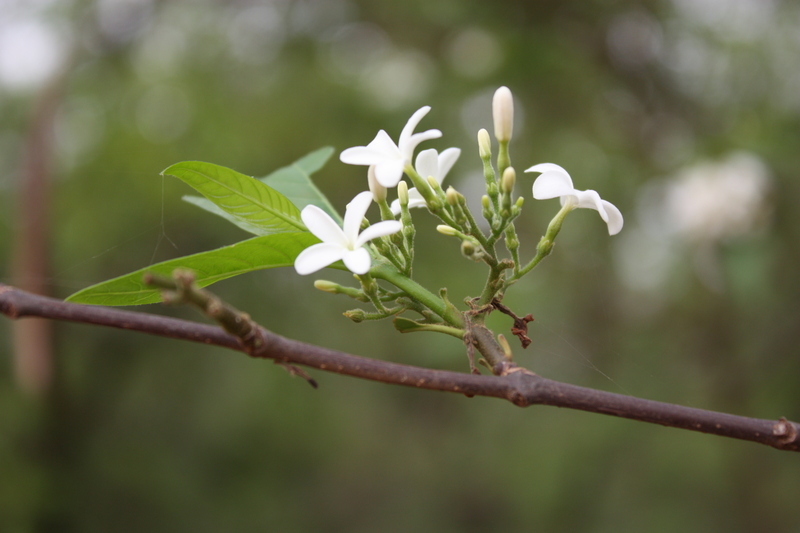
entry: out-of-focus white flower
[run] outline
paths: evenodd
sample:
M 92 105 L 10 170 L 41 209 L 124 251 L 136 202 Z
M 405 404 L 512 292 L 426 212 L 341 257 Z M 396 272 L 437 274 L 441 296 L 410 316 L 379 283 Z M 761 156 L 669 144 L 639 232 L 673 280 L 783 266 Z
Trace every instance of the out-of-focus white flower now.
M 415 167 L 418 174 L 424 179 L 432 177 L 441 184 L 446 175 L 455 163 L 460 155 L 461 150 L 457 148 L 448 148 L 440 154 L 434 149 L 425 150 L 419 153 L 416 160 Z M 408 189 L 408 208 L 421 207 L 425 207 L 426 203 L 421 193 L 415 188 Z M 400 204 L 399 200 L 394 200 L 391 205 L 392 212 L 396 215 L 400 213 Z
M 713 241 L 745 234 L 752 230 L 765 212 L 765 202 L 769 187 L 769 173 L 763 162 L 752 154 L 737 152 L 720 162 L 705 162 L 690 167 L 679 173 L 664 186 L 664 221 L 673 232 L 688 240 L 703 241 Z
M 315 272 L 341 259 L 347 268 L 356 274 L 366 274 L 372 265 L 369 253 L 364 247 L 367 242 L 378 237 L 392 234 L 402 229 L 402 224 L 398 221 L 383 221 L 370 226 L 359 234 L 360 225 L 372 200 L 372 192 L 366 191 L 359 194 L 347 205 L 342 228 L 323 210 L 313 205 L 306 206 L 301 213 L 301 218 L 311 233 L 318 237 L 322 242 L 311 246 L 302 251 L 296 259 L 294 265 L 298 274 L 305 275 Z
M 602 219 L 607 223 L 609 234 L 614 235 L 620 232 L 623 226 L 623 217 L 619 210 L 612 204 L 606 200 L 602 200 L 597 192 L 593 190 L 580 191 L 574 188 L 571 178 L 565 169 L 556 164 L 548 163 L 542 163 L 529 168 L 524 172 L 538 172 L 542 174 L 533 183 L 533 195 L 535 199 L 550 199 L 559 197 L 562 205 L 573 203 L 575 208 L 590 208 L 598 211 Z
M 346 149 L 340 155 L 340 160 L 346 164 L 375 166 L 375 176 L 378 182 L 385 187 L 395 187 L 402 177 L 404 168 L 412 163 L 413 153 L 417 145 L 423 141 L 441 137 L 441 131 L 434 129 L 419 133 L 412 133 L 420 121 L 430 110 L 430 106 L 424 106 L 415 112 L 408 121 L 400 135 L 398 145 L 394 142 L 384 130 L 380 130 L 374 139 L 366 146 L 359 146 Z

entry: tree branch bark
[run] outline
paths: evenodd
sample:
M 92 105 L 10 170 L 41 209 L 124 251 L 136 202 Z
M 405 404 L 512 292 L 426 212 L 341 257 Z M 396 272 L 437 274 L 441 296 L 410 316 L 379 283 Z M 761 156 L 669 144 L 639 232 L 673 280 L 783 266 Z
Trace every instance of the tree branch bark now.
M 38 317 L 131 330 L 159 336 L 219 346 L 247 353 L 254 357 L 272 359 L 279 364 L 294 364 L 374 381 L 467 395 L 502 398 L 522 407 L 533 405 L 549 405 L 598 413 L 765 444 L 781 450 L 800 451 L 800 425 L 782 418 L 778 420 L 757 419 L 681 406 L 576 386 L 547 379 L 515 365 L 502 376 L 477 375 L 423 368 L 360 357 L 285 338 L 259 326 L 263 343 L 257 351 L 244 345 L 239 338 L 216 327 L 178 319 L 111 308 L 73 304 L 32 294 L 0 283 L 0 311 L 11 319 Z

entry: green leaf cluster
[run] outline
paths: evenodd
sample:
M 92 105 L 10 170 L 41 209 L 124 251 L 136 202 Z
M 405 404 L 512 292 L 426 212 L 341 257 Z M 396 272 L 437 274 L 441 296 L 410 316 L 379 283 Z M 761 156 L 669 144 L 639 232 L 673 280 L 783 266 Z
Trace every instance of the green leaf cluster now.
M 307 229 L 300 218 L 300 210 L 308 204 L 317 205 L 341 222 L 341 217 L 309 177 L 324 165 L 333 153 L 333 148 L 325 147 L 309 154 L 294 163 L 260 179 L 247 176 L 225 167 L 205 162 L 181 162 L 168 167 L 161 174 L 177 177 L 204 196 L 187 196 L 183 199 L 228 220 L 256 237 L 214 250 L 162 262 L 86 288 L 66 298 L 69 302 L 111 306 L 148 304 L 160 301 L 159 291 L 144 285 L 143 276 L 146 272 L 169 275 L 177 268 L 191 269 L 195 274 L 197 286 L 203 287 L 234 276 L 262 269 L 290 266 L 302 250 L 319 241 Z

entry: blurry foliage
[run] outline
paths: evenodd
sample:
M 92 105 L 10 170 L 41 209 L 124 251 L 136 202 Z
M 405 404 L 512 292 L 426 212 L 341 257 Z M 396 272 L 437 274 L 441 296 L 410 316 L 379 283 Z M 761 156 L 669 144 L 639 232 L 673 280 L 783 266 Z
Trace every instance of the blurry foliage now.
M 160 260 L 218 247 L 247 237 L 243 232 L 179 200 L 188 188 L 158 173 L 181 160 L 211 161 L 259 177 L 325 144 L 341 149 L 368 142 L 380 127 L 395 136 L 411 111 L 426 103 L 434 108 L 422 124 L 445 132 L 431 147 L 459 146 L 465 151 L 447 182 L 474 196 L 480 168 L 474 140 L 478 127 L 490 127 L 489 100 L 497 85 L 508 85 L 517 99 L 518 118 L 511 156 L 518 170 L 549 160 L 568 168 L 579 188 L 598 189 L 626 215 L 625 234 L 638 228 L 642 187 L 697 162 L 745 149 L 762 159 L 772 176 L 768 221 L 748 235 L 706 244 L 714 284 L 705 283 L 692 243 L 669 248 L 670 266 L 655 287 L 631 288 L 619 266 L 624 249 L 588 211 L 569 216 L 553 255 L 505 301 L 520 313 L 533 313 L 533 347 L 516 355 L 520 363 L 554 379 L 667 401 L 755 416 L 800 418 L 798 324 L 800 145 L 797 4 L 754 0 L 702 1 L 380 1 L 322 0 L 163 2 L 105 0 L 96 3 L 5 2 L 9 23 L 30 16 L 47 24 L 77 56 L 56 121 L 52 287 L 59 296 Z M 2 322 L 0 381 L 0 528 L 4 531 L 507 531 L 535 529 L 581 531 L 795 531 L 798 468 L 795 456 L 757 446 L 592 415 L 544 408 L 516 409 L 504 403 L 385 386 L 321 374 L 319 392 L 272 365 L 213 349 L 97 328 L 57 324 L 59 383 L 49 399 L 25 398 L 13 384 L 8 321 Z M 398 335 L 388 323 L 354 325 L 339 315 L 353 303 L 313 290 L 311 280 L 287 270 L 256 273 L 217 285 L 217 292 L 279 334 L 370 357 L 467 371 L 463 347 L 454 339 Z M 41 83 L 20 88 L 0 83 L 1 243 L 11 243 L 15 190 L 27 128 Z M 450 287 L 455 300 L 475 293 L 483 277 L 420 211 L 416 276 L 425 284 Z M 316 175 L 316 182 L 338 207 L 367 186 L 364 170 L 332 162 Z M 524 255 L 530 253 L 557 205 L 528 198 L 520 232 Z M 189 310 L 151 307 L 147 310 L 196 319 Z M 518 191 L 528 197 L 531 181 L 520 173 Z M 10 246 L 0 246 L 0 264 L 8 265 Z M 503 317 L 491 317 L 498 332 L 510 326 Z M 347 282 L 347 274 L 326 271 L 325 277 Z

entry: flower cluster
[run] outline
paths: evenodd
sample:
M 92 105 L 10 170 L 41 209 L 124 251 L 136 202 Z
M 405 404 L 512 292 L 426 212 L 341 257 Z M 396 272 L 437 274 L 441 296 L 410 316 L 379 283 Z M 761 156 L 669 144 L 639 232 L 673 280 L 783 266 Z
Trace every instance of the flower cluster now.
M 567 171 L 552 162 L 531 166 L 525 171 L 541 173 L 533 183 L 533 197 L 538 200 L 561 198 L 562 209 L 543 241 L 547 246 L 540 244 L 538 256 L 524 268 L 520 267 L 513 221 L 519 214 L 523 199 L 511 202 L 515 177 L 508 158 L 508 146 L 513 130 L 513 98 L 508 88 L 502 87 L 494 94 L 493 109 L 495 136 L 501 148 L 497 162 L 499 175 L 491 165 L 491 141 L 485 129 L 479 133 L 479 146 L 487 183 L 487 195 L 482 199 L 483 213 L 493 231 L 489 237 L 480 232 L 461 195 L 451 187 L 444 194 L 441 184 L 460 156 L 461 149 L 449 148 L 440 153 L 435 149 L 422 150 L 413 161 L 415 150 L 420 143 L 441 137 L 442 131 L 432 129 L 419 133 L 413 132 L 431 108 L 425 105 L 412 115 L 401 132 L 397 143 L 382 129 L 368 145 L 349 148 L 340 153 L 340 160 L 347 164 L 368 166 L 369 190 L 359 194 L 348 204 L 342 228 L 320 208 L 310 205 L 303 209 L 301 216 L 309 231 L 322 241 L 306 249 L 296 258 L 295 267 L 299 274 L 310 274 L 341 260 L 348 269 L 359 275 L 369 274 L 374 258 L 394 249 L 404 253 L 405 260 L 394 257 L 392 263 L 410 262 L 413 230 L 403 231 L 411 223 L 407 208 L 426 207 L 445 223 L 446 234 L 459 237 L 471 252 L 468 257 L 492 264 L 498 262 L 491 248 L 500 236 L 505 235 L 506 244 L 512 254 L 514 276 L 518 277 L 530 270 L 550 249 L 564 215 L 575 208 L 588 208 L 596 210 L 607 225 L 610 236 L 617 234 L 623 226 L 623 216 L 614 205 L 602 199 L 595 190 L 576 190 Z M 366 212 L 373 200 L 380 204 L 383 221 L 367 226 L 360 232 Z M 397 187 L 401 182 L 405 173 L 415 187 L 408 188 L 404 183 L 398 193 L 398 198 L 389 205 L 386 200 L 387 189 Z M 378 242 L 380 246 L 367 248 L 367 243 L 380 237 L 391 236 L 401 231 L 405 236 Z M 410 266 L 406 266 L 404 272 L 410 274 Z

